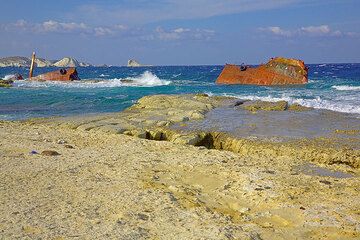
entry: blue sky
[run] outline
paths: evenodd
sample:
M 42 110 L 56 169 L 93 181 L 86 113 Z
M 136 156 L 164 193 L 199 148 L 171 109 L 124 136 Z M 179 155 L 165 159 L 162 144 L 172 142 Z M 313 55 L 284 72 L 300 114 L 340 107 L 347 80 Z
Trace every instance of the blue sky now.
M 360 0 L 184 0 L 180 1 L 172 0 L 83 0 L 41 1 L 13 0 L 1 2 L 0 27 L 0 57 L 17 55 L 28 56 L 34 49 L 41 58 L 56 59 L 69 56 L 95 64 L 125 65 L 129 58 L 134 58 L 145 64 L 162 65 L 189 65 L 239 63 L 258 63 L 267 61 L 270 57 L 281 56 L 304 59 L 306 63 L 341 62 L 360 62 Z

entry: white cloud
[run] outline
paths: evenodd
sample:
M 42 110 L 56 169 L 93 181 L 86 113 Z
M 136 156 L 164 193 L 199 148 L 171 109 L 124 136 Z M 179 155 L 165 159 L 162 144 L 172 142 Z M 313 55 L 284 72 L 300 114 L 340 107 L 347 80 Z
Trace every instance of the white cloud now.
M 274 27 L 261 28 L 258 30 L 271 33 L 275 35 L 277 35 L 289 37 L 293 34 L 289 31 L 284 30 L 277 26 L 272 26 Z
M 119 24 L 112 26 L 108 27 L 98 26 L 93 27 L 88 25 L 84 23 L 66 22 L 62 22 L 51 20 L 45 21 L 41 23 L 30 23 L 26 21 L 21 19 L 14 23 L 6 24 L 2 24 L 0 27 L 7 31 L 29 31 L 43 34 L 50 33 L 59 33 L 63 34 L 74 33 L 79 33 L 98 36 L 102 36 L 111 35 L 125 31 L 128 29 L 127 26 Z
M 333 30 L 327 25 L 321 25 L 317 26 L 309 26 L 297 28 L 298 29 L 288 30 L 282 29 L 281 27 L 277 26 L 268 27 L 264 28 L 260 28 L 258 29 L 259 31 L 268 33 L 273 35 L 285 37 L 307 36 L 313 36 L 311 37 L 322 36 L 330 36 L 334 37 L 349 36 L 355 36 L 358 34 L 351 32 L 343 32 L 339 30 Z
M 68 23 L 63 22 L 59 22 L 52 20 L 48 20 L 50 21 L 46 21 L 40 24 L 35 24 L 35 29 L 40 32 L 56 32 L 60 33 L 65 32 L 85 32 L 90 30 L 88 26 L 86 24 L 82 23 L 76 23 L 72 22 Z
M 165 30 L 161 27 L 157 27 L 155 30 L 155 37 L 151 37 L 147 39 L 153 39 L 155 38 L 166 41 L 177 40 L 185 40 L 183 39 L 192 40 L 209 40 L 213 37 L 215 33 L 213 30 L 203 29 L 198 29 L 178 28 L 170 30 Z
M 114 31 L 109 28 L 103 27 L 95 27 L 94 30 L 95 36 L 101 36 L 110 35 L 114 34 Z
M 314 26 L 302 27 L 301 26 L 300 31 L 304 33 L 317 34 L 329 34 L 331 31 L 329 26 L 327 25 L 322 25 L 320 26 Z

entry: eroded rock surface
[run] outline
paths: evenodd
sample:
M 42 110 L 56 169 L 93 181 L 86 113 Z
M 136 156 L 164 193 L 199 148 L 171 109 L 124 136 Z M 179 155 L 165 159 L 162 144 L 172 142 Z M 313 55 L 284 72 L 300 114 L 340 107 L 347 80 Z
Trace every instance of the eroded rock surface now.
M 44 119 L 37 119 L 21 122 L 0 121 L 0 179 L 0 239 L 67 239 L 71 238 L 88 239 L 324 239 L 358 239 L 360 235 L 360 220 L 359 169 L 356 164 L 357 150 L 344 147 L 358 143 L 357 124 L 351 116 L 328 112 L 318 112 L 312 109 L 302 112 L 286 110 L 282 111 L 244 110 L 236 99 L 208 96 L 200 94 L 179 96 L 151 96 L 141 99 L 139 103 L 120 113 L 93 116 Z M 311 131 L 306 133 L 306 139 L 297 134 L 309 129 L 303 120 L 302 115 L 313 124 L 315 118 L 329 128 L 318 132 L 324 137 L 319 137 Z M 294 140 L 283 137 L 268 138 L 276 133 L 268 131 L 276 126 L 271 116 L 284 128 L 293 130 Z M 32 151 L 42 152 L 50 149 L 62 154 L 54 157 L 28 153 Z M 307 155 L 311 155 L 314 164 L 309 165 Z M 352 123 L 346 129 L 341 123 Z M 151 141 L 139 138 L 163 140 L 169 141 Z M 237 132 L 249 131 L 244 136 Z M 317 159 L 326 155 L 325 161 Z M 333 121 L 340 125 L 328 125 Z M 334 140 L 343 139 L 341 144 Z M 65 143 L 74 147 L 67 148 Z
M 308 108 L 296 104 L 291 105 L 284 101 L 276 102 L 248 101 L 240 101 L 236 99 L 227 97 L 212 97 L 202 94 L 196 95 L 159 95 L 143 97 L 134 105 L 124 111 L 119 113 L 95 116 L 83 117 L 58 118 L 44 121 L 52 125 L 88 131 L 123 134 L 154 140 L 163 140 L 186 145 L 202 146 L 235 152 L 244 155 L 252 155 L 301 157 L 307 161 L 330 164 L 345 164 L 355 168 L 360 168 L 360 135 L 358 131 L 360 127 L 360 122 L 358 118 L 345 114 Z M 354 134 L 342 134 L 351 130 Z

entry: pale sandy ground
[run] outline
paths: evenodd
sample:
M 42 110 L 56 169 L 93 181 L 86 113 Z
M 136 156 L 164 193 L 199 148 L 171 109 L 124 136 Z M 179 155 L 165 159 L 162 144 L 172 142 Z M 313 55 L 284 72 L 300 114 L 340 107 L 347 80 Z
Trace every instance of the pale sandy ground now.
M 360 219 L 359 170 L 346 166 L 322 166 L 331 169 L 336 169 L 352 174 L 353 178 L 336 178 L 305 175 L 295 170 L 297 166 L 304 164 L 303 159 L 284 157 L 241 156 L 231 152 L 206 149 L 202 147 L 184 146 L 162 141 L 151 141 L 123 135 L 58 128 L 39 124 L 0 122 L 0 239 L 360 239 Z M 29 154 L 33 149 L 40 153 L 44 150 L 54 150 L 62 154 L 58 156 L 44 156 L 40 154 Z M 65 140 L 67 144 L 59 144 L 58 140 Z M 64 146 L 71 145 L 73 149 Z

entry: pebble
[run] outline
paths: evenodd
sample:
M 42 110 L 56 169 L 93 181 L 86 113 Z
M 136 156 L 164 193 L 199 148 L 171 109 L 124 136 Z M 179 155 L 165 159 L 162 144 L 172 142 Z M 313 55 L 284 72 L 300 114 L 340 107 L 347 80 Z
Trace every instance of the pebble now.
M 68 142 L 65 140 L 61 139 L 56 142 L 59 144 L 66 144 Z
M 52 150 L 44 150 L 46 151 L 42 151 L 41 154 L 41 155 L 48 156 L 56 156 L 61 154 L 57 152 Z

